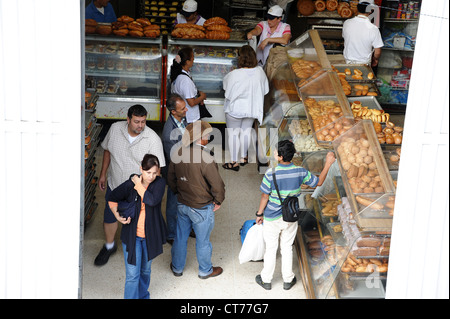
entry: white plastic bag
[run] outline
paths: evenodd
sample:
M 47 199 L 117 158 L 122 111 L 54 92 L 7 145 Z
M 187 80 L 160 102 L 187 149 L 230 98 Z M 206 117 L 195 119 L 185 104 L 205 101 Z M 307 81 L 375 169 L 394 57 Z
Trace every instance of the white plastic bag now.
M 258 261 L 263 259 L 265 250 L 265 244 L 263 234 L 263 224 L 256 224 L 250 228 L 247 233 L 244 241 L 240 251 L 239 258 L 240 264 L 250 261 Z

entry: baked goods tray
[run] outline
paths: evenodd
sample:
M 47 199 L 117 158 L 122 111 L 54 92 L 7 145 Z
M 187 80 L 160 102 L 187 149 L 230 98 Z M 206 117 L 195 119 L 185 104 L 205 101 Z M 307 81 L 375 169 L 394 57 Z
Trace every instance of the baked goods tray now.
M 363 81 L 356 82 L 354 81 L 349 83 L 351 87 L 351 93 L 346 97 L 364 97 L 364 95 L 357 95 L 358 93 L 356 92 L 360 92 L 362 91 L 357 89 L 356 90 L 355 85 L 367 85 L 368 87 L 368 92 L 373 92 L 377 94 L 377 96 L 381 96 L 381 94 L 378 87 L 375 82 L 370 82 L 367 80 Z
M 336 245 L 341 246 L 347 246 L 347 241 L 342 232 L 335 232 L 334 229 L 335 226 L 340 225 L 340 222 L 335 222 L 333 223 L 327 223 L 326 226 Z
M 345 64 L 334 64 L 333 66 L 337 69 L 338 73 L 342 73 L 346 75 L 345 79 L 349 82 L 368 82 L 366 81 L 376 82 L 376 78 L 374 73 L 371 67 L 370 66 L 361 64 L 361 65 L 357 64 L 353 65 Z M 355 71 L 358 73 L 362 73 L 361 75 L 361 79 L 355 79 L 354 76 L 356 75 Z M 372 75 L 372 79 L 369 79 L 368 75 L 371 73 Z
M 366 107 L 367 107 L 370 109 L 376 109 L 381 111 L 383 110 L 376 97 L 374 96 L 356 96 L 354 97 L 349 97 L 347 98 L 350 104 L 350 106 L 356 101 L 357 101 L 361 102 L 361 106 Z

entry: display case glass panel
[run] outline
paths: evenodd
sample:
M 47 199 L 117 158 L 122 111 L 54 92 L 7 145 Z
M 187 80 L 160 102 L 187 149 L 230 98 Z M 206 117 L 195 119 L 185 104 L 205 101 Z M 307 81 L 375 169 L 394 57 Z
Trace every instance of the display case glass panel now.
M 318 145 L 325 147 L 331 147 L 331 142 L 336 138 L 351 128 L 354 124 L 354 119 L 348 101 L 343 92 L 338 78 L 336 73 L 332 71 L 327 71 L 309 83 L 300 88 L 300 95 L 305 106 L 306 112 L 312 131 L 314 137 Z
M 191 75 L 199 91 L 206 92 L 207 99 L 224 99 L 223 78 L 228 73 L 237 68 L 238 49 L 247 43 L 243 41 L 236 41 L 200 40 L 178 39 L 169 37 L 168 45 L 167 72 L 168 84 L 167 82 L 168 93 L 170 93 L 170 70 L 174 59 L 180 49 L 189 46 L 193 48 L 194 52 L 194 64 L 191 70 Z
M 126 97 L 145 97 L 160 98 L 161 86 L 161 70 L 162 66 L 161 43 L 161 39 L 142 39 L 94 36 L 86 36 L 85 50 L 86 54 L 85 62 L 86 84 L 86 88 L 94 88 L 99 95 Z
M 384 156 L 374 130 L 371 120 L 361 120 L 343 135 L 333 141 L 333 145 L 338 161 L 345 189 L 356 221 L 361 229 L 390 229 L 392 226 L 393 209 L 395 201 L 395 187 Z

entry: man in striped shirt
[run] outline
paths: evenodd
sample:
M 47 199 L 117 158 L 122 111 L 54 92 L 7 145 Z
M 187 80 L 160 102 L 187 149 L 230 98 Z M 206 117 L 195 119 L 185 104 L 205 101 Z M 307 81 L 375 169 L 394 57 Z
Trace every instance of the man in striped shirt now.
M 282 214 L 281 203 L 277 192 L 273 182 L 272 170 L 268 170 L 263 179 L 260 188 L 262 194 L 259 208 L 256 214 L 256 223 L 260 224 L 264 221 L 264 225 L 263 232 L 266 245 L 266 249 L 264 257 L 264 267 L 260 275 L 256 275 L 256 282 L 267 290 L 271 289 L 271 284 L 276 262 L 276 255 L 278 247 L 278 240 L 280 240 L 280 247 L 282 258 L 282 275 L 284 283 L 283 287 L 287 290 L 291 288 L 296 282 L 295 276 L 292 270 L 292 245 L 296 235 L 298 226 L 298 222 L 287 222 L 283 221 Z M 299 196 L 301 191 L 301 185 L 305 184 L 311 187 L 321 186 L 325 180 L 328 173 L 329 169 L 335 160 L 334 154 L 330 151 L 327 155 L 324 167 L 319 177 L 312 174 L 307 170 L 292 163 L 292 159 L 295 152 L 294 144 L 291 141 L 285 140 L 279 142 L 274 152 L 275 159 L 278 161 L 278 165 L 275 169 L 275 174 L 282 201 L 288 196 Z

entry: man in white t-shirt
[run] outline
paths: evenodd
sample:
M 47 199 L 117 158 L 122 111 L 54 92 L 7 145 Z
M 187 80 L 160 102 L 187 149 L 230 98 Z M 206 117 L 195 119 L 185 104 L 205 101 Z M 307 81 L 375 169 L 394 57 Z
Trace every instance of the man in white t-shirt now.
M 362 0 L 357 6 L 359 14 L 354 17 L 345 21 L 343 25 L 342 35 L 344 39 L 344 49 L 343 54 L 347 64 L 370 64 L 373 66 L 377 66 L 381 53 L 381 49 L 384 45 L 379 29 L 373 24 L 371 22 L 369 18 L 370 12 L 366 13 L 367 5 L 374 5 L 374 0 Z

